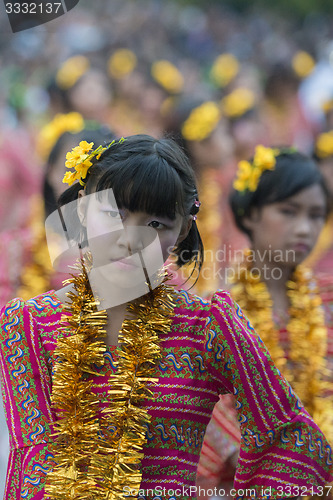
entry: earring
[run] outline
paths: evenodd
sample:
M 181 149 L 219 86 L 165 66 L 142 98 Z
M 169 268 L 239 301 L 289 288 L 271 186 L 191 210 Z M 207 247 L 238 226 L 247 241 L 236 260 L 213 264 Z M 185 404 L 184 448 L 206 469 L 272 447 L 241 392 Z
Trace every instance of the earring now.
M 83 249 L 84 248 L 88 246 L 87 236 L 87 232 L 85 227 L 83 226 L 81 226 L 78 237 L 78 242 L 79 248 Z

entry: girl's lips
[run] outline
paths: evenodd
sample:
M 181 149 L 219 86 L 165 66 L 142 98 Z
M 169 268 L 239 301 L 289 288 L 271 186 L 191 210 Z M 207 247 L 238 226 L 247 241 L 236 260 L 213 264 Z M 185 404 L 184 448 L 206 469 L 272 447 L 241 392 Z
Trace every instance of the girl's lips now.
M 294 245 L 293 245 L 292 249 L 297 252 L 300 252 L 305 253 L 310 251 L 310 246 L 304 243 L 298 243 Z
M 112 265 L 120 269 L 127 270 L 133 270 L 138 268 L 138 265 L 133 258 L 132 256 L 120 259 L 112 259 L 111 261 Z

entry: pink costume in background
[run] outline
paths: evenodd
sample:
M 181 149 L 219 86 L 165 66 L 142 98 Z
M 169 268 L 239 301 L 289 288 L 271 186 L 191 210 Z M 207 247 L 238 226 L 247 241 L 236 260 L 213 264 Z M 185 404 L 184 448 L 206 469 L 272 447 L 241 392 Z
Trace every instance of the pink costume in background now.
M 0 143 L 1 160 L 0 177 L 0 190 L 1 194 L 0 209 L 0 301 L 1 308 L 9 300 L 15 296 L 20 282 L 20 277 L 22 269 L 27 263 L 31 257 L 32 235 L 32 230 L 30 226 L 32 196 L 38 192 L 40 187 L 41 171 L 34 161 L 34 156 L 32 150 L 32 145 L 28 136 L 24 131 L 15 130 L 4 134 Z
M 144 448 L 141 490 L 161 488 L 154 498 L 164 500 L 175 498 L 166 491 L 171 489 L 180 491 L 179 498 L 186 500 L 195 496 L 196 472 L 205 429 L 219 394 L 234 393 L 242 435 L 240 453 L 234 485 L 239 491 L 239 499 L 255 496 L 239 489 L 255 489 L 256 499 L 263 499 L 262 488 L 272 487 L 271 499 L 288 496 L 287 486 L 303 495 L 318 491 L 318 485 L 322 486 L 332 480 L 332 458 L 331 449 L 323 435 L 274 366 L 263 344 L 257 339 L 242 312 L 233 302 L 227 292 L 217 292 L 210 302 L 179 291 L 174 311 L 173 323 L 169 332 L 161 337 L 161 360 L 155 371 L 159 381 L 153 388 L 154 398 L 146 403 L 152 421 L 147 426 L 147 443 Z M 53 422 L 58 417 L 50 406 L 51 376 L 57 337 L 57 331 L 63 308 L 53 291 L 25 302 L 16 298 L 3 309 L 0 334 L 3 393 L 10 434 L 10 453 L 5 500 L 43 500 L 46 474 L 52 464 L 52 456 L 49 451 Z M 106 352 L 102 378 L 97 377 L 95 389 L 100 395 L 101 407 L 107 405 L 106 393 L 109 386 L 109 375 L 115 371 L 114 363 L 118 355 L 116 346 L 110 346 Z M 153 498 L 141 492 L 138 498 Z

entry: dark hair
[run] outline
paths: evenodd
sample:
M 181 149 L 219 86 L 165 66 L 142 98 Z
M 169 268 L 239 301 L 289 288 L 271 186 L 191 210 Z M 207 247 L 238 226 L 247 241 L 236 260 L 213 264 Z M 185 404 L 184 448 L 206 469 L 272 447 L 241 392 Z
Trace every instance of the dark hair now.
M 251 237 L 250 231 L 243 225 L 244 216 L 250 215 L 251 211 L 254 207 L 259 208 L 267 205 L 285 200 L 302 190 L 316 184 L 320 185 L 326 199 L 328 213 L 328 194 L 323 177 L 316 164 L 311 158 L 301 153 L 286 150 L 286 152 L 280 152 L 276 157 L 276 164 L 274 170 L 267 170 L 262 173 L 257 189 L 253 192 L 248 190 L 241 192 L 234 189 L 231 191 L 229 201 L 237 227 L 243 232 Z
M 275 63 L 268 71 L 266 81 L 264 85 L 264 93 L 267 99 L 279 103 L 283 97 L 283 92 L 286 88 L 296 92 L 299 86 L 300 82 L 300 78 L 296 74 L 292 68 L 292 67 L 284 63 Z
M 118 141 L 105 151 L 90 170 L 87 180 L 85 190 L 87 194 L 112 188 L 118 207 L 127 209 L 133 212 L 141 211 L 160 216 L 165 216 L 174 219 L 178 213 L 184 216 L 195 215 L 198 211 L 198 195 L 194 173 L 185 154 L 173 140 L 165 138 L 157 139 L 147 135 L 134 135 Z M 194 219 L 187 237 L 177 247 L 174 252 L 177 256 L 177 263 L 179 267 L 191 262 L 195 264 L 192 274 L 196 268 L 201 269 L 203 260 L 203 244 Z M 83 187 L 77 182 L 64 192 L 59 199 L 58 205 L 63 206 L 78 198 L 78 193 Z
M 63 133 L 59 138 L 53 147 L 49 155 L 44 173 L 43 186 L 42 186 L 44 202 L 44 208 L 46 217 L 56 210 L 57 210 L 57 198 L 53 187 L 50 181 L 50 174 L 65 146 L 68 145 L 68 150 L 70 150 L 73 145 L 77 145 L 81 141 L 93 142 L 96 146 L 101 144 L 105 145 L 112 141 L 116 137 L 109 128 L 96 122 L 89 121 L 85 123 L 85 128 L 80 132 L 75 134 L 68 132 Z M 65 172 L 65 158 L 63 158 L 64 168 L 64 174 Z

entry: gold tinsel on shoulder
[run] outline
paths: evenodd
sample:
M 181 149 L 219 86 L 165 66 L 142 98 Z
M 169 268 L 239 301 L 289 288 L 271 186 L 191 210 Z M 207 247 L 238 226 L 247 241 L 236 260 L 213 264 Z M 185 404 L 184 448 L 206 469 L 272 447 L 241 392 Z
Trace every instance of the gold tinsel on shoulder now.
M 54 371 L 52 398 L 53 406 L 62 417 L 55 425 L 56 442 L 54 448 L 56 467 L 48 474 L 46 491 L 49 499 L 60 500 L 118 500 L 123 499 L 125 485 L 138 492 L 142 476 L 140 466 L 143 456 L 142 449 L 146 441 L 145 435 L 146 425 L 150 418 L 143 404 L 153 395 L 148 385 L 156 382 L 155 373 L 156 363 L 160 356 L 159 334 L 166 334 L 171 327 L 173 307 L 173 289 L 165 284 L 165 276 L 162 283 L 143 297 L 128 306 L 128 311 L 134 318 L 125 320 L 119 338 L 117 372 L 111 376 L 108 407 L 99 413 L 99 398 L 92 392 L 93 384 L 91 375 L 97 375 L 94 365 L 103 366 L 106 343 L 100 338 L 104 336 L 107 316 L 105 311 L 98 311 L 83 264 L 83 272 L 71 280 L 75 291 L 69 294 L 71 304 L 66 308 L 70 315 L 65 317 L 62 328 L 64 334 L 70 327 L 71 335 L 59 337 L 55 354 L 57 359 Z
M 251 322 L 255 330 L 266 345 L 275 364 L 286 378 L 302 401 L 305 407 L 328 438 L 333 443 L 332 421 L 333 409 L 333 401 L 326 395 L 329 388 L 327 377 L 328 373 L 326 365 L 327 345 L 327 332 L 322 304 L 317 284 L 311 271 L 301 266 L 297 267 L 291 279 L 287 284 L 287 293 L 290 303 L 290 307 L 288 312 L 289 318 L 287 326 L 289 348 L 287 354 L 281 346 L 279 331 L 273 319 L 273 303 L 265 283 L 260 280 L 260 276 L 251 271 L 251 266 L 249 262 L 240 266 L 235 275 L 231 289 L 231 293 L 233 298 L 243 310 Z M 247 251 L 244 255 L 249 257 L 251 253 Z

